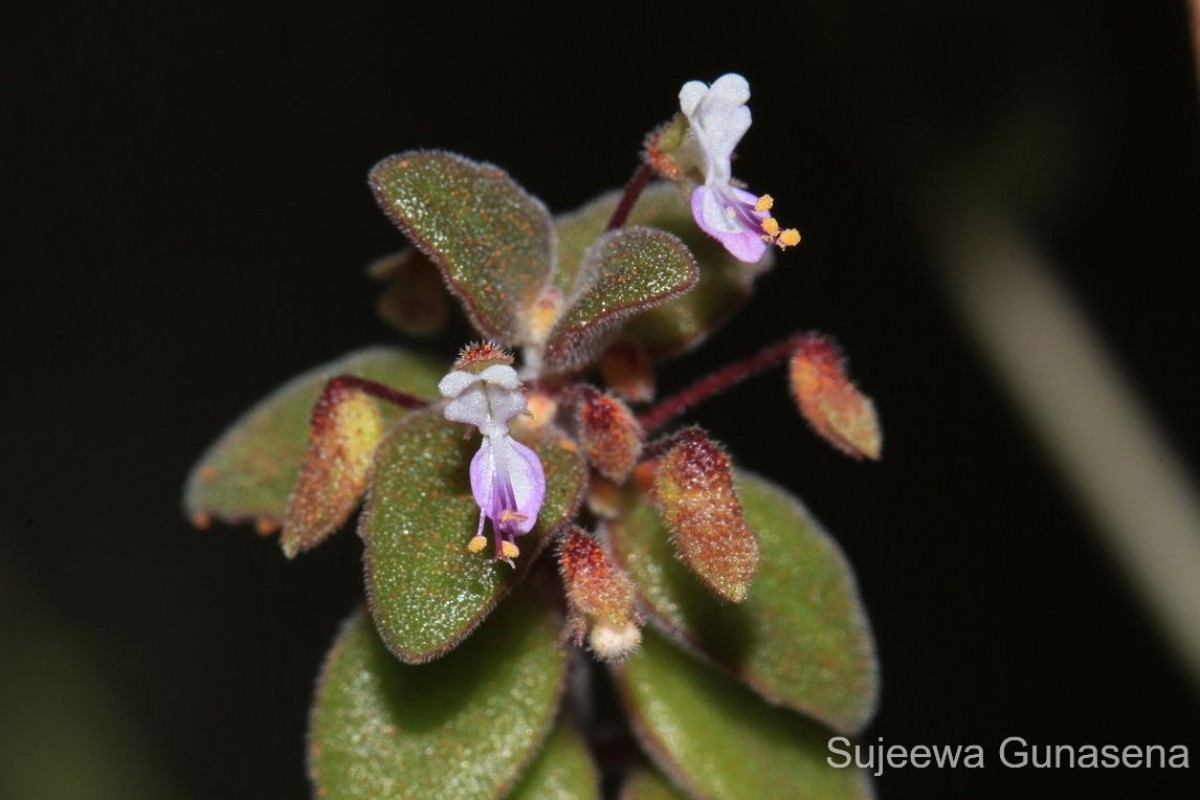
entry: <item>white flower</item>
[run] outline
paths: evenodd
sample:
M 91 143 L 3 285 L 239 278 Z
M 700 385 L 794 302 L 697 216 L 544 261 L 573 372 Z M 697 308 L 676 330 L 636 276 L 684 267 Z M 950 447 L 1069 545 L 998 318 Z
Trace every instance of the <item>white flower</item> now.
M 731 162 L 733 151 L 751 125 L 751 114 L 746 104 L 750 97 L 749 84 L 743 76 L 728 72 L 709 86 L 699 81 L 690 81 L 683 86 L 679 95 L 681 110 L 688 119 L 690 131 L 703 154 L 705 183 L 692 191 L 691 204 L 694 219 L 705 232 L 719 240 L 732 255 L 742 261 L 752 263 L 761 259 L 768 245 L 775 244 L 784 247 L 798 243 L 800 236 L 794 229 L 781 231 L 778 222 L 768 214 L 773 202 L 768 194 L 760 197 L 735 185 L 732 177 Z

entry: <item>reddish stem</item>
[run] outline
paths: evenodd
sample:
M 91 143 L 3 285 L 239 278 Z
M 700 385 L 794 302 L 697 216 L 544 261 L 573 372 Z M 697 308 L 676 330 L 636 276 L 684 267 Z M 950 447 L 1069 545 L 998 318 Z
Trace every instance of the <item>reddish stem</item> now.
M 698 380 L 691 385 L 663 400 L 638 418 L 645 432 L 649 433 L 661 427 L 692 407 L 783 361 L 793 353 L 806 334 L 793 334 L 792 336 L 768 346 L 753 356 L 726 366 Z
M 322 399 L 335 397 L 347 391 L 359 391 L 370 396 L 386 401 L 400 407 L 412 409 L 425 407 L 430 404 L 426 401 L 372 380 L 350 375 L 338 375 L 327 382 L 322 392 Z
M 641 163 L 627 184 L 621 199 L 614 211 L 606 227 L 606 232 L 616 229 L 624 225 L 635 203 L 648 184 L 653 174 L 653 170 L 647 163 Z

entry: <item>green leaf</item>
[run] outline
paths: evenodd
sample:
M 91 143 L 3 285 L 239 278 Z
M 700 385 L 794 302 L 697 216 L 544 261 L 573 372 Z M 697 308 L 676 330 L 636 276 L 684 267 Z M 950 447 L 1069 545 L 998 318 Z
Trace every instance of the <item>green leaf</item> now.
M 690 208 L 678 190 L 671 184 L 658 183 L 647 188 L 633 209 L 627 224 L 659 228 L 673 234 L 683 241 L 699 264 L 700 280 L 692 290 L 634 318 L 623 329 L 621 337 L 636 341 L 658 358 L 689 350 L 727 319 L 747 298 L 757 277 L 771 267 L 773 256 L 769 253 L 763 261 L 752 265 L 737 261 L 714 239 L 698 228 L 691 215 Z M 576 211 L 557 218 L 559 248 L 554 281 L 565 293 L 574 281 L 587 248 L 603 231 L 621 194 L 615 192 L 603 196 Z
M 554 229 L 544 205 L 517 185 L 502 169 L 448 153 L 435 151 L 411 151 L 384 159 L 370 171 L 369 181 L 379 205 L 403 231 L 440 268 L 452 292 L 461 300 L 468 315 L 480 333 L 505 345 L 525 340 L 527 311 L 550 276 L 551 259 L 554 249 Z
M 563 312 L 548 335 L 544 356 L 545 364 L 550 371 L 566 371 L 581 368 L 597 358 L 620 323 L 632 316 L 683 294 L 696 285 L 700 275 L 696 263 L 687 247 L 678 237 L 660 230 L 643 227 L 626 227 L 603 235 L 585 252 Z
M 688 800 L 687 796 L 683 794 L 671 784 L 668 780 L 652 769 L 642 767 L 638 769 L 626 779 L 618 800 Z
M 837 769 L 827 764 L 829 731 L 816 723 L 777 706 L 770 706 L 741 684 L 684 653 L 651 629 L 646 630 L 643 644 L 615 674 L 619 693 L 638 738 L 659 766 L 694 797 L 730 800 L 809 797 L 836 800 L 872 797 L 869 779 L 857 769 Z
M 438 397 L 437 384 L 446 370 L 446 364 L 395 349 L 378 347 L 357 351 L 294 378 L 243 415 L 213 444 L 194 467 L 185 486 L 184 509 L 194 521 L 216 518 L 231 524 L 254 519 L 274 528 L 282 521 L 292 487 L 304 462 L 312 408 L 326 380 L 343 373 L 375 380 L 416 396 L 432 400 Z M 391 425 L 407 412 L 381 402 L 385 425 Z
M 615 558 L 633 578 L 650 615 L 667 631 L 741 679 L 766 699 L 804 712 L 845 733 L 859 732 L 873 716 L 878 696 L 878 670 L 872 637 L 850 567 L 838 547 L 795 497 L 759 477 L 739 472 L 735 484 L 747 524 L 757 533 L 760 550 L 759 569 L 745 601 L 737 605 L 721 603 L 674 558 L 658 512 L 643 503 L 608 528 Z
M 554 719 L 565 672 L 565 654 L 557 647 L 557 623 L 533 598 L 523 593 L 513 597 L 465 647 L 435 665 L 413 666 L 399 663 L 382 643 L 366 613 L 357 613 L 345 624 L 328 655 L 320 677 L 309 725 L 309 771 L 316 797 L 328 800 L 450 797 L 471 800 L 503 797 L 535 754 Z
M 585 742 L 574 726 L 560 719 L 538 756 L 512 793 L 508 796 L 508 800 L 599 800 L 599 776 Z
M 530 437 L 517 436 L 538 453 L 545 471 L 547 490 L 537 524 L 531 532 L 517 540 L 522 551 L 514 569 L 482 553 L 470 554 L 465 547 L 477 528 L 479 513 L 469 486 L 469 462 L 478 447 L 478 437 L 464 438 L 465 427 L 446 421 L 439 410 L 433 409 L 410 414 L 380 446 L 376 454 L 375 477 L 360 517 L 359 531 L 365 542 L 366 583 L 371 612 L 386 643 L 402 661 L 418 664 L 438 657 L 456 645 L 482 621 L 501 598 L 523 578 L 552 528 L 576 511 L 584 493 L 585 465 L 570 443 L 553 428 L 544 428 Z

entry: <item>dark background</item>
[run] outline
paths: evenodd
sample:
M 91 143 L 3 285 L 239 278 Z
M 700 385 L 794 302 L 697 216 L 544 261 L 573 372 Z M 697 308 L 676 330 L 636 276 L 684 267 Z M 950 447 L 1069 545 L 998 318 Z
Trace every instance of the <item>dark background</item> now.
M 554 210 L 567 210 L 628 178 L 644 132 L 673 113 L 680 84 L 736 69 L 752 81 L 755 124 L 740 149 L 739 176 L 776 197 L 782 222 L 800 227 L 806 242 L 783 257 L 748 310 L 701 351 L 664 369 L 665 389 L 801 327 L 837 334 L 886 423 L 884 463 L 855 465 L 808 435 L 775 372 L 718 399 L 696 416 L 748 466 L 797 491 L 843 545 L 856 570 L 882 653 L 884 701 L 866 742 L 983 745 L 990 759 L 986 771 L 889 770 L 877 783 L 881 797 L 1200 797 L 1197 770 L 1006 771 L 994 756 L 1001 738 L 1016 734 L 1038 743 L 1189 743 L 1200 759 L 1200 706 L 1082 516 L 946 307 L 929 259 L 940 231 L 929 223 L 930 197 L 987 196 L 1009 211 L 1056 262 L 1191 467 L 1200 466 L 1200 416 L 1193 413 L 1200 255 L 1200 133 L 1185 11 L 1179 2 L 808 3 L 727 8 L 717 15 L 686 6 L 478 12 L 442 4 L 310 14 L 259 1 L 221 12 L 69 4 L 14 24 L 7 35 L 5 264 L 0 272 L 0 334 L 5 342 L 4 445 L 0 450 L 0 715 L 0 795 L 25 798 L 306 797 L 302 740 L 311 681 L 336 625 L 361 595 L 357 540 L 350 534 L 293 563 L 246 529 L 191 530 L 179 513 L 180 484 L 200 451 L 244 408 L 291 375 L 351 349 L 396 338 L 371 312 L 376 287 L 361 274 L 364 263 L 401 243 L 366 191 L 365 171 L 387 153 L 428 145 L 499 163 Z M 467 334 L 422 346 L 447 358 Z

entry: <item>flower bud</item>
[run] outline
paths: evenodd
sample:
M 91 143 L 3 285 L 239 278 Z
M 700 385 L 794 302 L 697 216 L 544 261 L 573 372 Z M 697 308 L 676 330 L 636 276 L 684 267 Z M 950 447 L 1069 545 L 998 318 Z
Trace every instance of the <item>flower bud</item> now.
M 620 342 L 610 347 L 603 356 L 600 365 L 601 372 L 604 382 L 618 395 L 630 402 L 639 403 L 648 402 L 653 399 L 655 391 L 655 382 L 652 363 L 644 348 L 632 342 Z
M 375 451 L 383 436 L 384 430 L 382 414 L 372 399 L 338 379 L 334 379 L 326 387 L 314 406 L 311 419 L 308 448 L 299 476 L 292 489 L 284 517 L 281 545 L 288 558 L 314 547 L 345 523 L 365 490 Z
M 580 401 L 577 414 L 577 422 L 584 454 L 601 475 L 618 484 L 623 483 L 641 455 L 643 442 L 643 432 L 632 412 L 620 399 L 608 394 L 602 395 L 590 387 L 583 387 L 580 391 Z
M 558 551 L 559 570 L 564 582 L 568 607 L 567 632 L 576 645 L 581 645 L 585 637 L 595 656 L 606 661 L 621 660 L 637 646 L 641 639 L 639 628 L 642 621 L 636 610 L 634 586 L 631 579 L 611 562 L 596 538 L 576 527 L 570 527 L 562 537 Z
M 689 428 L 678 435 L 677 441 L 658 462 L 653 488 L 653 493 L 677 553 L 683 562 L 715 592 L 724 599 L 739 602 L 745 599 L 757 568 L 758 548 L 756 536 L 746 524 L 741 506 L 734 490 L 731 463 L 723 450 L 698 428 Z
M 881 456 L 882 436 L 876 411 L 870 398 L 863 394 L 847 375 L 845 360 L 835 342 L 819 334 L 814 333 L 804 336 L 791 358 L 789 368 L 791 391 L 800 411 L 816 433 L 837 449 L 856 459 L 878 460 Z

